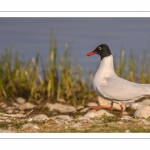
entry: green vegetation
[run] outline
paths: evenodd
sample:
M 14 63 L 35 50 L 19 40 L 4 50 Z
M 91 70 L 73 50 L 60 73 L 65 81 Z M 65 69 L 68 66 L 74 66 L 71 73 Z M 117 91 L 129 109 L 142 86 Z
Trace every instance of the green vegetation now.
M 133 82 L 144 83 L 150 83 L 150 58 L 147 50 L 143 50 L 140 55 L 139 55 L 135 53 L 130 55 L 128 60 L 125 54 L 125 48 L 123 48 L 121 52 L 119 63 L 115 62 L 115 69 L 117 74 L 122 77 Z
M 77 64 L 72 63 L 71 55 L 69 53 L 69 46 L 67 42 L 65 45 L 63 57 L 59 57 L 57 51 L 57 40 L 54 36 L 52 31 L 50 37 L 50 46 L 48 62 L 39 56 L 41 55 L 37 53 L 35 59 L 33 58 L 26 61 L 18 57 L 17 51 L 13 57 L 12 52 L 6 49 L 0 57 L 0 100 L 7 101 L 13 101 L 17 97 L 23 97 L 30 101 L 35 100 L 41 102 L 42 100 L 46 100 L 49 102 L 55 102 L 59 98 L 64 98 L 68 104 L 78 105 L 77 104 L 83 104 L 89 100 L 94 93 L 93 91 L 89 90 L 90 84 L 85 82 L 83 75 L 82 68 Z M 42 70 L 39 69 L 42 68 Z M 96 99 L 96 93 L 95 96 Z
M 85 81 L 82 68 L 78 64 L 74 64 L 72 61 L 71 55 L 69 52 L 69 45 L 67 42 L 65 45 L 63 57 L 59 57 L 57 50 L 57 38 L 53 35 L 52 31 L 50 37 L 50 42 L 49 57 L 47 61 L 42 58 L 38 52 L 34 58 L 27 60 L 20 59 L 17 52 L 16 52 L 14 56 L 12 55 L 11 51 L 7 50 L 0 56 L 0 101 L 13 101 L 17 97 L 23 97 L 30 101 L 35 100 L 40 102 L 43 100 L 54 103 L 59 98 L 64 98 L 68 104 L 78 105 L 76 104 L 84 104 L 89 101 L 97 100 L 97 96 L 95 92 L 91 88 L 91 82 L 93 74 L 90 70 L 89 75 L 89 81 Z M 142 58 L 135 54 L 130 56 L 129 60 L 126 59 L 125 50 L 124 48 L 121 52 L 121 54 L 119 62 L 115 62 L 115 69 L 118 75 L 122 77 L 131 81 L 135 81 L 141 83 L 150 83 L 150 68 L 149 59 L 146 51 L 144 51 Z M 41 70 L 38 68 L 42 68 Z

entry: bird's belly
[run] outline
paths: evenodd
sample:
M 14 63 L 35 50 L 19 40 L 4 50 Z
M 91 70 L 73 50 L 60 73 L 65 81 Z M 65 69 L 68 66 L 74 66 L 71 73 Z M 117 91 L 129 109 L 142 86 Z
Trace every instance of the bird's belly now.
M 96 81 L 98 81 L 95 77 L 93 80 L 92 86 L 95 92 L 100 96 L 104 98 L 105 96 L 102 94 L 100 86 L 101 84 L 105 84 L 107 83 L 103 80 L 99 80 L 99 82 Z

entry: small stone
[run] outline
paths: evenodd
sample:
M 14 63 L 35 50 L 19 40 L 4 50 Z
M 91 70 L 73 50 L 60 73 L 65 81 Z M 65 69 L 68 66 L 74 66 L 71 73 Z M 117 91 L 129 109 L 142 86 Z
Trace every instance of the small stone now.
M 109 106 L 111 105 L 111 101 L 110 101 L 99 96 L 98 97 L 98 102 L 100 106 L 110 107 Z M 121 108 L 120 105 L 116 103 L 113 103 L 113 110 L 119 110 L 120 112 Z M 123 108 L 124 111 L 126 108 L 125 104 L 122 104 Z
M 26 100 L 24 98 L 20 97 L 19 96 L 16 100 L 18 104 L 22 104 L 26 102 Z
M 80 121 L 83 123 L 93 123 L 93 121 L 89 119 L 90 118 L 83 116 L 81 116 L 76 119 Z
M 5 122 L 10 123 L 13 121 L 9 119 L 6 119 Z
M 89 118 L 84 116 L 81 116 L 76 119 L 78 120 L 85 120 L 85 119 L 89 120 Z
M 55 125 L 60 123 L 56 120 L 51 118 L 50 119 L 46 121 L 46 125 L 54 125 L 55 123 Z
M 131 106 L 129 108 L 133 110 L 136 110 L 142 108 L 144 106 L 142 102 L 135 102 L 129 105 Z
M 129 120 L 134 119 L 130 116 L 122 116 L 121 120 Z
M 70 126 L 72 128 L 76 128 L 82 125 L 79 121 L 78 123 L 76 123 Z
M 126 132 L 124 133 L 130 133 L 130 130 L 128 129 L 124 131 Z
M 27 102 L 28 103 L 25 103 L 19 106 L 19 109 L 22 110 L 26 110 L 35 108 L 35 105 L 31 103 Z
M 20 114 L 25 114 L 25 111 L 21 110 L 23 111 L 19 111 Z
M 125 123 L 122 121 L 118 121 L 117 124 L 122 125 Z
M 92 110 L 88 112 L 84 115 L 84 117 L 93 118 L 98 117 L 98 115 L 96 111 L 94 110 Z
M 141 121 L 140 119 L 140 124 L 145 125 L 150 125 L 150 121 L 148 121 L 144 119 L 142 119 Z
M 14 133 L 12 131 L 8 130 L 4 130 L 0 129 L 0 133 Z
M 13 106 L 9 107 L 8 107 L 4 110 L 14 110 L 16 108 Z
M 55 111 L 56 109 L 54 104 L 47 103 L 44 107 L 48 109 L 50 110 L 48 111 Z
M 88 107 L 87 107 L 83 109 L 79 112 L 83 113 L 87 112 L 91 109 Z
M 44 106 L 50 110 L 48 111 L 57 111 L 61 113 L 76 113 L 76 108 L 73 106 L 65 105 L 58 103 L 52 104 L 48 103 Z
M 150 103 L 150 99 L 146 99 L 141 102 L 145 105 L 148 105 L 149 107 Z
M 9 109 L 11 110 L 7 110 L 6 113 L 11 114 L 13 113 L 13 110 Z
M 22 119 L 21 118 L 20 123 L 27 123 L 27 119 Z
M 19 113 L 19 110 L 14 110 L 14 113 Z
M 50 117 L 53 119 L 57 119 L 66 120 L 70 120 L 71 119 L 70 116 L 66 115 L 57 115 L 59 116 Z
M 4 109 L 7 107 L 7 104 L 2 102 L 1 101 L 0 106 L 3 110 Z
M 76 108 L 79 112 L 82 108 L 83 109 L 85 108 L 82 106 L 77 106 Z
M 13 107 L 14 105 L 15 109 L 18 109 L 19 108 L 19 104 L 17 103 L 13 103 Z
M 60 103 L 65 103 L 67 102 L 63 99 L 59 98 L 56 100 Z
M 127 111 L 123 111 L 123 115 L 129 115 L 129 113 Z
M 38 132 L 36 131 L 41 129 L 36 125 L 31 123 L 27 123 L 27 124 L 22 125 L 21 129 L 26 132 Z
M 110 116 L 114 116 L 114 115 L 110 113 L 105 110 L 102 109 L 97 111 L 98 117 L 102 117 L 103 115 Z
M 32 122 L 33 120 L 33 118 L 28 118 L 27 122 Z
M 45 114 L 40 114 L 38 115 L 33 117 L 33 121 L 37 123 L 43 123 L 49 119 Z
M 89 102 L 86 106 L 90 107 L 91 106 L 97 106 L 99 105 L 95 102 Z
M 150 115 L 150 106 L 145 106 L 135 111 L 134 116 L 140 118 L 148 118 Z
M 8 117 L 1 116 L 0 119 L 2 120 L 6 120 Z
M 16 114 L 15 117 L 18 118 L 24 118 L 26 116 L 22 114 Z
M 73 106 L 66 106 L 62 107 L 59 107 L 58 112 L 63 113 L 75 113 L 76 111 L 75 107 Z

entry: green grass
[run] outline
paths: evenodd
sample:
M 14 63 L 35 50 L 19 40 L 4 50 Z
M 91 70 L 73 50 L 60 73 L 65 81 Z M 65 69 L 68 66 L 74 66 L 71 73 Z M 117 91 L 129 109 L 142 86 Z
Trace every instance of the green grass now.
M 54 36 L 51 30 L 50 37 L 50 43 L 49 56 L 48 60 L 44 60 L 37 52 L 36 57 L 28 60 L 19 59 L 17 51 L 13 56 L 10 50 L 5 50 L 3 54 L 0 57 L 0 100 L 9 102 L 10 101 L 14 101 L 16 97 L 23 97 L 30 101 L 35 100 L 39 102 L 43 100 L 54 103 L 59 98 L 64 98 L 68 104 L 78 105 L 76 104 L 83 104 L 90 100 L 90 95 L 95 92 L 89 90 L 89 85 L 85 82 L 82 69 L 77 63 L 75 65 L 72 61 L 71 55 L 69 52 L 69 45 L 70 44 L 66 43 L 64 49 L 64 53 L 62 57 L 59 56 L 57 52 L 57 38 Z M 40 70 L 38 69 L 43 68 Z M 96 93 L 95 96 L 96 98 Z
M 50 36 L 50 44 L 48 61 L 42 58 L 38 52 L 34 58 L 27 60 L 19 58 L 17 51 L 13 56 L 10 50 L 5 50 L 0 57 L 0 101 L 8 101 L 6 102 L 14 101 L 16 97 L 23 97 L 30 101 L 35 100 L 40 102 L 43 100 L 54 103 L 58 98 L 62 98 L 66 100 L 68 104 L 78 105 L 79 104 L 84 104 L 90 101 L 96 101 L 97 97 L 96 93 L 91 89 L 91 84 L 93 76 L 93 72 L 89 70 L 89 80 L 85 82 L 84 73 L 82 69 L 79 64 L 71 62 L 73 61 L 71 57 L 69 44 L 65 43 L 63 56 L 60 57 L 57 52 L 57 39 L 54 35 L 52 30 Z M 125 48 L 122 49 L 119 61 L 115 61 L 115 69 L 117 74 L 122 77 L 131 81 L 142 83 L 150 83 L 150 68 L 149 59 L 148 55 L 146 50 L 141 58 L 135 54 L 130 55 L 129 59 L 126 58 Z

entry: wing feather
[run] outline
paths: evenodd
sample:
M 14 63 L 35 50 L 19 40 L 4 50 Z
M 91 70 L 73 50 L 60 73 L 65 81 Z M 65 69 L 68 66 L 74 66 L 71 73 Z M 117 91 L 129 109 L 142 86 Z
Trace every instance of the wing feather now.
M 143 96 L 147 94 L 147 89 L 148 87 L 150 92 L 150 86 L 147 86 L 147 87 L 143 84 L 134 83 L 126 80 L 119 77 L 115 77 L 113 78 L 105 78 L 106 84 L 104 85 L 100 85 L 98 88 L 99 91 L 100 89 L 101 94 L 110 99 L 118 100 L 120 101 L 124 101 L 138 98 L 139 97 Z

